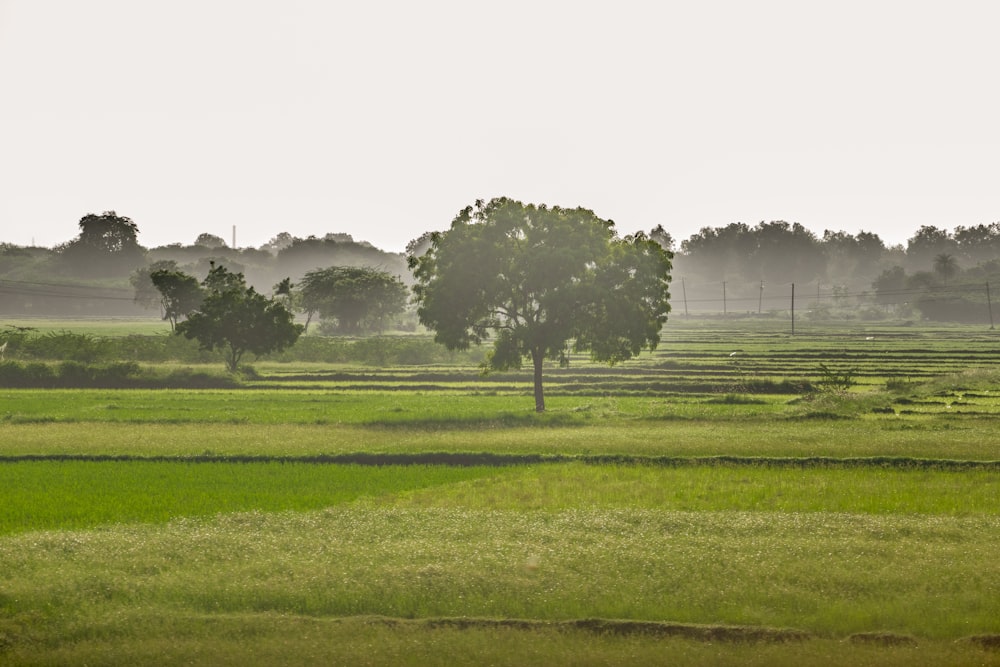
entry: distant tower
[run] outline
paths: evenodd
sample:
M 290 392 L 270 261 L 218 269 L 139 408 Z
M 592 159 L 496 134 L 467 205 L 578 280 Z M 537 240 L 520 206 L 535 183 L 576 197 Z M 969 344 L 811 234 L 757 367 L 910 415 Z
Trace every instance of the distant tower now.
M 236 225 L 232 225 L 232 248 L 236 250 Z

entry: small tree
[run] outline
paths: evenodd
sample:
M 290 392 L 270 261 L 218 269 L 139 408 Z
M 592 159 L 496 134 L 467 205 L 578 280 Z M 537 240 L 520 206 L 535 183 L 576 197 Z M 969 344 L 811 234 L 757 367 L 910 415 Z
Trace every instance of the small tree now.
M 520 367 L 522 359 L 532 360 L 536 411 L 545 411 L 542 378 L 543 361 L 548 358 L 567 364 L 570 339 L 574 350 L 589 350 L 593 359 L 613 363 L 631 358 L 645 347 L 655 348 L 668 313 L 670 254 L 642 233 L 622 239 L 615 235 L 612 221 L 599 219 L 591 210 L 527 205 L 503 197 L 485 203 L 481 201 L 459 213 L 448 232 L 432 234 L 430 248 L 422 255 L 408 257 L 417 282 L 415 288 L 420 322 L 435 331 L 435 339 L 450 349 L 465 349 L 495 335 L 494 347 L 484 364 L 484 372 Z
M 935 273 L 940 276 L 944 282 L 948 282 L 958 271 L 958 266 L 957 261 L 954 256 L 948 253 L 942 253 L 935 256 L 933 265 Z
M 386 272 L 371 268 L 336 266 L 308 272 L 300 282 L 301 307 L 306 311 L 310 320 L 313 313 L 319 313 L 321 317 L 335 320 L 337 330 L 347 333 L 357 333 L 382 330 L 389 320 L 402 312 L 406 305 L 407 291 L 402 281 Z
M 273 296 L 277 299 L 280 299 L 284 306 L 290 310 L 291 310 L 294 284 L 291 281 L 290 277 L 286 277 L 272 287 Z
M 234 274 L 221 266 L 213 266 L 203 283 L 207 293 L 199 308 L 188 315 L 188 319 L 177 324 L 175 331 L 190 339 L 197 339 L 201 348 L 207 350 L 218 349 L 223 352 L 228 370 L 235 372 L 246 352 L 259 355 L 282 350 L 294 344 L 303 331 L 303 326 L 293 323 L 293 315 L 281 303 L 265 297 L 246 285 L 242 274 Z
M 177 270 L 177 262 L 171 259 L 166 260 L 158 260 L 147 266 L 136 269 L 128 279 L 134 290 L 133 302 L 145 308 L 152 308 L 161 306 L 162 295 L 151 280 L 151 273 L 160 270 Z
M 176 330 L 177 325 L 180 318 L 199 308 L 204 297 L 204 293 L 196 278 L 178 270 L 161 269 L 153 271 L 150 275 L 150 280 L 161 296 L 160 301 L 164 319 L 169 320 L 172 330 Z

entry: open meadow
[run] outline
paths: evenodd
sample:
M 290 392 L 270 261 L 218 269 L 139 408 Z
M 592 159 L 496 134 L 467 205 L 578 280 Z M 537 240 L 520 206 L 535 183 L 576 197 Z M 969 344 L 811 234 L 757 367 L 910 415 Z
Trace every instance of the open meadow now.
M 357 343 L 387 363 L 283 356 L 259 361 L 229 388 L 0 388 L 0 665 L 102 664 L 601 665 L 643 664 L 784 665 L 1000 665 L 1000 333 L 981 327 L 803 322 L 792 336 L 782 320 L 685 321 L 668 323 L 659 350 L 611 369 L 575 357 L 568 368 L 546 368 L 547 412 L 535 414 L 530 374 L 507 373 L 482 377 L 461 358 L 422 364 L 399 361 L 427 341 Z M 146 324 L 127 323 L 128 330 L 83 323 L 86 337 L 139 336 Z M 222 372 L 219 361 L 197 372 Z

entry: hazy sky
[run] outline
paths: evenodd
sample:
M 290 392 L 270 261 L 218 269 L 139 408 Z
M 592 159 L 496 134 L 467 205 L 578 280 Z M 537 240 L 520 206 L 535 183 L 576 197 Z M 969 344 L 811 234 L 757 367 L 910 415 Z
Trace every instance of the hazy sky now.
M 876 231 L 889 243 L 903 242 L 923 224 L 952 228 L 1000 221 L 1000 90 L 998 86 L 1000 3 L 989 1 L 629 1 L 457 1 L 67 0 L 0 0 L 0 241 L 48 246 L 75 238 L 81 216 L 113 209 L 137 222 L 143 246 L 191 242 L 204 231 L 229 239 L 236 224 L 238 246 L 259 246 L 283 230 L 298 236 L 342 232 L 396 251 L 426 230 L 446 229 L 457 212 L 477 199 L 505 195 L 527 202 L 590 208 L 626 233 L 662 224 L 681 241 L 702 227 L 775 220 L 799 222 L 812 230 Z

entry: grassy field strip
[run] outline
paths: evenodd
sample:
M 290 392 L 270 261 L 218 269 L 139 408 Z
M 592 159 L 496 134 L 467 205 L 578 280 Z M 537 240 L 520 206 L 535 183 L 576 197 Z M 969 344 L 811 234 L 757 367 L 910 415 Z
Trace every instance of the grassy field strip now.
M 173 424 L 194 423 L 229 424 L 294 424 L 392 426 L 417 429 L 492 428 L 500 426 L 551 426 L 582 425 L 618 419 L 631 424 L 638 420 L 710 420 L 722 423 L 735 420 L 811 419 L 828 416 L 860 418 L 888 408 L 893 417 L 933 415 L 956 419 L 1000 418 L 1000 392 L 941 390 L 932 395 L 903 398 L 883 393 L 813 394 L 804 397 L 731 393 L 664 397 L 652 396 L 549 396 L 547 413 L 537 415 L 524 395 L 479 395 L 466 393 L 303 390 L 158 390 L 0 389 L 0 426 L 10 424 L 96 422 Z
M 0 538 L 2 609 L 11 623 L 29 623 L 43 635 L 49 623 L 63 628 L 61 641 L 72 642 L 77 617 L 84 637 L 100 630 L 84 619 L 111 618 L 128 609 L 157 609 L 174 613 L 238 614 L 267 612 L 337 617 L 376 615 L 404 618 L 473 617 L 550 620 L 597 618 L 793 628 L 826 637 L 843 638 L 857 632 L 884 631 L 930 639 L 951 639 L 1000 631 L 1000 518 L 994 516 L 892 515 L 586 508 L 538 512 L 531 511 L 387 507 L 361 503 L 314 512 L 243 513 L 173 521 L 164 525 L 114 525 L 91 531 L 41 531 Z
M 283 391 L 269 390 L 25 390 L 0 390 L 0 419 L 7 421 L 87 421 L 175 423 L 195 422 L 244 423 L 382 423 L 405 422 L 414 418 L 454 424 L 467 420 L 496 420 L 499 414 L 521 415 L 521 419 L 533 419 L 533 414 L 522 396 L 481 396 L 407 393 L 335 392 L 324 390 Z
M 371 466 L 343 465 L 321 466 L 298 463 L 257 463 L 249 464 L 117 461 L 113 462 L 40 461 L 0 464 L 0 534 L 33 530 L 90 528 L 108 523 L 163 522 L 183 516 L 204 516 L 237 511 L 311 510 L 348 502 L 364 496 L 379 496 L 417 488 L 447 484 L 500 472 L 496 468 L 432 466 Z
M 685 637 L 593 631 L 570 623 L 535 621 L 504 623 L 491 619 L 403 619 L 372 616 L 328 618 L 280 613 L 200 614 L 159 613 L 145 608 L 137 612 L 125 610 L 89 635 L 66 642 L 33 642 L 29 649 L 18 643 L 7 648 L 5 665 L 104 665 L 108 667 L 212 665 L 238 667 L 249 665 L 335 665 L 421 667 L 453 667 L 459 655 L 463 663 L 499 667 L 555 666 L 616 667 L 623 665 L 657 665 L 735 667 L 840 667 L 850 665 L 889 667 L 991 667 L 1000 664 L 1000 652 L 983 650 L 975 639 L 956 642 L 950 640 L 913 642 L 893 636 L 860 633 L 844 639 L 811 638 L 793 642 L 707 641 Z
M 1000 469 L 963 471 L 903 470 L 872 468 L 833 469 L 824 467 L 807 469 L 713 466 L 666 468 L 642 466 L 595 466 L 579 463 L 531 467 L 426 490 L 412 490 L 390 500 L 396 506 L 435 507 L 461 506 L 475 509 L 556 510 L 582 507 L 639 508 L 710 512 L 723 511 L 808 512 L 878 514 L 1000 515 Z
M 733 420 L 721 422 L 694 420 L 587 421 L 578 427 L 519 426 L 498 420 L 448 428 L 418 423 L 408 428 L 367 427 L 360 425 L 260 424 L 85 423 L 42 423 L 22 424 L 0 423 L 0 454 L 9 456 L 31 454 L 128 454 L 141 456 L 242 455 L 276 455 L 299 456 L 361 452 L 389 453 L 436 452 L 493 452 L 499 454 L 622 454 L 640 456 L 826 456 L 842 458 L 879 456 L 1000 461 L 1000 442 L 996 439 L 997 425 L 987 418 L 944 423 L 935 417 L 881 417 L 853 420 Z
M 574 354 L 569 369 L 546 368 L 547 413 L 534 414 L 527 372 L 479 377 L 472 358 L 441 358 L 441 365 L 407 366 L 433 346 L 427 338 L 353 341 L 326 339 L 275 360 L 255 360 L 229 390 L 0 390 L 0 664 L 180 664 L 533 665 L 707 664 L 718 665 L 998 665 L 1000 654 L 1000 333 L 979 328 L 797 322 L 794 338 L 779 319 L 691 322 L 675 317 L 656 352 L 611 368 Z M 89 335 L 114 337 L 164 323 L 127 323 L 84 329 Z M 221 372 L 192 357 L 195 367 L 161 364 L 199 377 Z M 137 341 L 129 354 L 147 354 L 163 341 Z M 366 366 L 390 352 L 397 367 Z M 340 365 L 316 362 L 335 352 Z M 63 357 L 40 359 L 58 370 Z
M 637 508 L 697 511 L 839 512 L 869 514 L 1000 515 L 1000 470 L 900 470 L 879 468 L 815 469 L 715 466 L 658 467 L 642 466 L 596 466 L 580 463 L 538 465 L 516 468 L 409 465 L 364 466 L 297 463 L 203 463 L 123 461 L 30 461 L 0 464 L 0 534 L 38 530 L 90 528 L 112 523 L 163 522 L 179 517 L 204 516 L 237 511 L 305 511 L 346 503 L 363 497 L 383 499 L 398 506 L 552 511 L 582 507 Z

